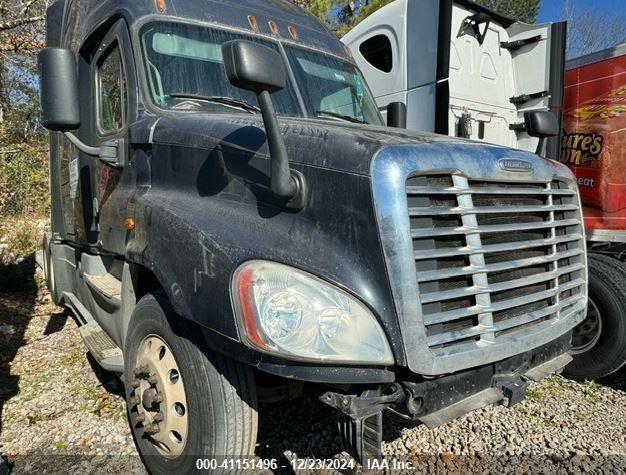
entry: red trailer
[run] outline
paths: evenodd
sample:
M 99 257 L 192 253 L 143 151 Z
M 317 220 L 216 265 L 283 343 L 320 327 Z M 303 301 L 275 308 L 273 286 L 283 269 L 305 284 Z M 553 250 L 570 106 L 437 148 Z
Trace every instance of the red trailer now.
M 626 363 L 626 251 L 626 44 L 572 60 L 566 64 L 562 149 L 560 160 L 570 166 L 577 176 L 584 207 L 589 249 L 590 299 L 588 319 L 576 329 L 574 334 L 575 360 L 567 370 L 570 376 L 580 379 L 599 377 L 615 372 Z

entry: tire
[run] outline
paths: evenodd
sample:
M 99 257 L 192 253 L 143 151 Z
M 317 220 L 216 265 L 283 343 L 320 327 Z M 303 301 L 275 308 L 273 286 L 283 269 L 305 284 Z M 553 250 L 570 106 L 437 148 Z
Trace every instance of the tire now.
M 184 336 L 192 334 L 188 327 L 182 325 L 182 319 L 176 314 L 164 293 L 160 291 L 141 298 L 131 318 L 125 345 L 125 373 L 124 378 L 129 420 L 137 447 L 149 472 L 155 474 L 187 473 L 196 470 L 197 458 L 248 457 L 254 454 L 258 426 L 255 384 L 251 369 L 210 350 L 202 351 Z M 179 414 L 184 414 L 187 430 L 178 432 L 166 430 L 180 423 Z M 162 358 L 162 362 L 151 363 L 154 356 L 153 342 L 164 342 L 156 358 Z M 164 446 L 155 438 L 163 440 L 175 433 L 175 437 Z M 144 372 L 147 366 L 158 368 L 148 377 Z M 169 376 L 159 377 L 159 365 L 163 366 Z M 165 419 L 154 419 L 155 414 L 166 414 Z M 153 435 L 155 422 L 161 432 Z M 165 399 L 157 402 L 154 392 Z M 179 376 L 173 379 L 171 366 Z M 168 391 L 176 393 L 171 398 Z M 142 423 L 141 414 L 146 418 Z
M 598 315 L 597 331 L 587 346 L 581 345 L 571 353 L 575 360 L 563 371 L 566 377 L 576 380 L 598 379 L 609 375 L 620 369 L 626 362 L 626 267 L 620 261 L 604 255 L 590 254 L 589 259 L 589 282 L 590 316 L 575 332 L 590 322 L 594 304 Z

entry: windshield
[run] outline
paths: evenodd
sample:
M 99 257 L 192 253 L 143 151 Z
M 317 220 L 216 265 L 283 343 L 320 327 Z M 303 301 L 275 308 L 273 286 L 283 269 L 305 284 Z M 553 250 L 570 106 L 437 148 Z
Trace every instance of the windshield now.
M 314 117 L 319 116 L 357 119 L 352 121 L 381 125 L 381 121 L 375 101 L 367 89 L 363 78 L 355 66 L 350 63 L 331 56 L 325 55 L 299 48 L 286 47 L 287 53 L 309 115 Z
M 258 101 L 253 93 L 232 86 L 227 78 L 222 58 L 221 45 L 229 40 L 242 39 L 259 43 L 279 51 L 279 44 L 257 36 L 181 23 L 159 22 L 146 25 L 140 35 L 148 85 L 151 98 L 158 107 L 171 110 L 208 111 L 221 113 L 234 112 L 245 114 L 258 113 Z M 350 63 L 328 55 L 290 46 L 286 50 L 307 113 L 302 108 L 293 83 L 289 81 L 285 89 L 272 95 L 277 112 L 280 116 L 299 117 L 309 117 L 330 120 L 369 123 L 381 125 L 381 119 L 373 99 L 356 67 Z
M 242 90 L 231 85 L 227 77 L 222 59 L 221 44 L 234 39 L 244 39 L 260 43 L 278 51 L 277 44 L 256 38 L 229 32 L 176 23 L 151 23 L 142 29 L 141 40 L 149 88 L 153 100 L 160 108 L 178 110 L 208 110 L 218 112 L 234 112 L 250 113 L 252 108 L 238 107 L 235 102 L 257 107 L 258 102 L 253 92 Z M 278 114 L 286 116 L 301 116 L 302 114 L 293 86 L 290 84 L 284 89 L 272 95 Z M 233 99 L 235 101 L 215 101 L 210 98 Z

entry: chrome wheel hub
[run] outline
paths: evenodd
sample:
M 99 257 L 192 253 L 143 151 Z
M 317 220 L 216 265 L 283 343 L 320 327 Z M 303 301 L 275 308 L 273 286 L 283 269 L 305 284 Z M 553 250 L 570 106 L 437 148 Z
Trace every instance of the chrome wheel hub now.
M 588 314 L 586 320 L 574 329 L 572 340 L 572 354 L 580 354 L 590 350 L 592 348 L 598 343 L 602 332 L 602 319 L 601 314 L 596 304 L 590 299 L 588 307 Z
M 181 455 L 186 445 L 188 433 L 188 426 L 187 401 L 181 373 L 175 358 L 168 344 L 161 337 L 154 335 L 150 335 L 143 340 L 139 347 L 131 385 L 131 395 L 129 401 L 131 422 L 138 432 L 139 436 L 150 441 L 162 455 L 168 458 L 175 458 Z

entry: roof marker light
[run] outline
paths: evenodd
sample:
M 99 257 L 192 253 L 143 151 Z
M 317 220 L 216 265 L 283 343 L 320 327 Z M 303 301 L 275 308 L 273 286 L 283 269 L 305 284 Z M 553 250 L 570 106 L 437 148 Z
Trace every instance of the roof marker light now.
M 256 18 L 252 15 L 248 15 L 248 21 L 249 23 L 251 28 L 255 30 L 258 30 L 258 24 Z
M 279 29 L 277 23 L 274 21 L 270 20 L 269 22 L 268 20 L 268 24 L 270 28 L 270 29 L 274 35 L 278 35 L 279 33 Z
M 289 25 L 288 30 L 292 38 L 296 41 L 298 40 L 298 34 L 297 30 L 294 26 L 290 26 Z
M 157 8 L 160 13 L 163 13 L 165 10 L 166 9 L 165 4 L 165 0 L 155 0 L 155 3 Z

